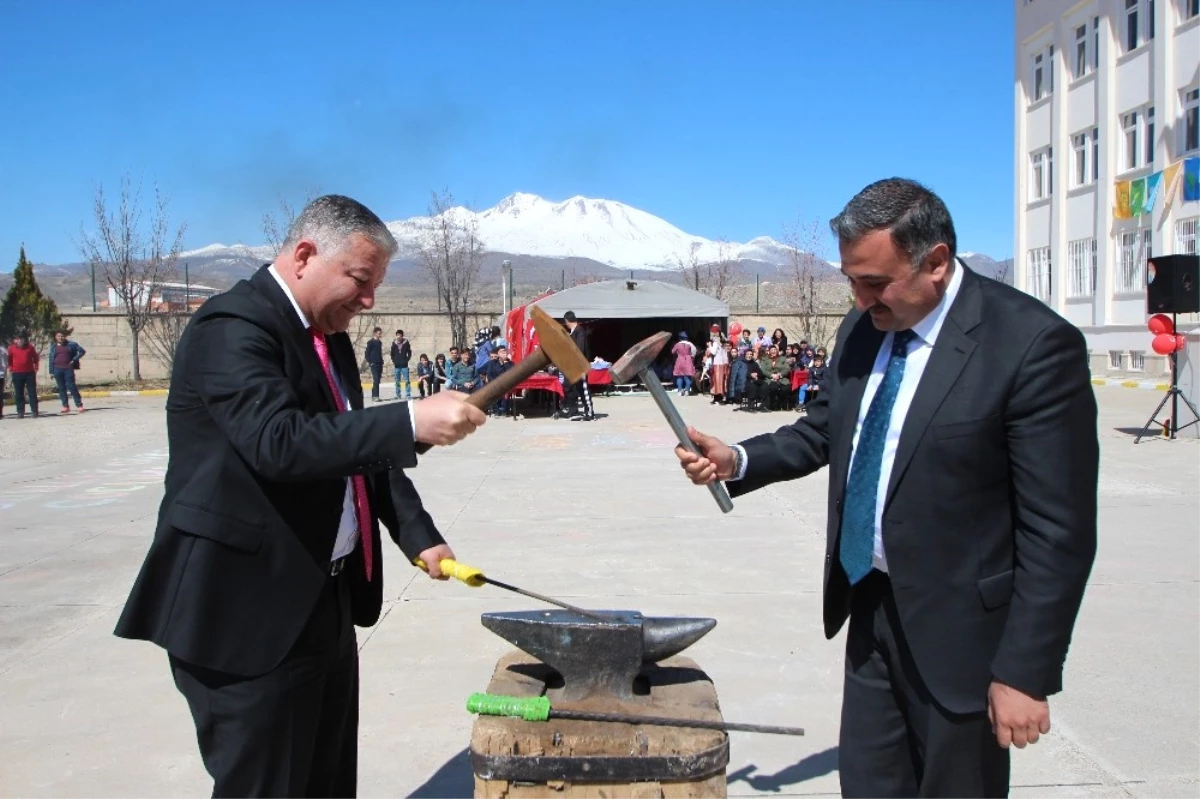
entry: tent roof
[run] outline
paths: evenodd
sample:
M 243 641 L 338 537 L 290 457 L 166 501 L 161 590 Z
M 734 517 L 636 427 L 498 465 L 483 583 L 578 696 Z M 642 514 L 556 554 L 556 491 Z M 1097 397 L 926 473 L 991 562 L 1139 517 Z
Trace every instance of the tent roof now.
M 560 318 L 570 309 L 581 319 L 647 318 L 670 317 L 682 318 L 689 317 L 712 318 L 729 316 L 728 304 L 679 284 L 648 280 L 637 280 L 631 290 L 627 280 L 611 280 L 581 285 L 552 294 L 531 304 L 539 306 L 553 317 Z

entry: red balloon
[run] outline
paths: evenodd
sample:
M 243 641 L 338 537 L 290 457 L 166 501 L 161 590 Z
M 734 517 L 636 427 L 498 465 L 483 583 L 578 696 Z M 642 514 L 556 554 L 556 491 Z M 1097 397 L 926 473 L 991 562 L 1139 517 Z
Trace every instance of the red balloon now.
M 730 325 L 729 332 L 730 337 L 735 339 L 741 335 L 743 328 L 742 324 L 739 322 L 734 322 Z
M 1167 333 L 1163 333 L 1155 336 L 1152 342 L 1152 348 L 1158 355 L 1166 355 L 1175 351 L 1177 345 L 1176 336 Z
M 1185 348 L 1187 344 L 1186 337 L 1181 334 L 1177 334 L 1174 336 L 1175 342 L 1175 351 L 1181 351 Z
M 1168 334 L 1173 334 L 1174 332 L 1172 321 L 1170 317 L 1164 314 L 1156 314 L 1149 319 L 1148 328 L 1151 333 L 1155 335 Z

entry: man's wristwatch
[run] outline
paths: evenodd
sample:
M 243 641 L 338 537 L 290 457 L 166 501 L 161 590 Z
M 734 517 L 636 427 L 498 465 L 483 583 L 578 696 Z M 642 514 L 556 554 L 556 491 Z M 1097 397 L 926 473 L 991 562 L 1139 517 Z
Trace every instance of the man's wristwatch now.
M 743 452 L 740 447 L 732 447 L 735 457 L 734 467 L 731 477 L 735 479 L 741 474 L 744 466 L 744 457 Z

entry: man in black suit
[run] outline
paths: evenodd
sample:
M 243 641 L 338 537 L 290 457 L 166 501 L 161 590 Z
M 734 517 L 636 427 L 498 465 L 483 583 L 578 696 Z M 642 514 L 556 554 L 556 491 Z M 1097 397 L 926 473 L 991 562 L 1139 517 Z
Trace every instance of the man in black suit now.
M 214 780 L 214 796 L 351 796 L 357 789 L 358 661 L 354 626 L 372 626 L 380 616 L 382 598 L 381 521 L 409 560 L 420 557 L 435 578 L 441 558 L 453 556 L 402 469 L 416 466 L 416 441 L 449 446 L 485 422 L 485 415 L 448 392 L 416 407 L 403 402 L 365 413 L 355 354 L 346 330 L 353 316 L 371 307 L 397 243 L 374 213 L 348 197 L 318 197 L 296 218 L 274 263 L 202 305 L 180 340 L 166 406 L 169 462 L 154 540 L 115 630 L 119 637 L 152 641 L 167 650 L 174 681 L 191 708 L 204 765 Z
M 692 482 L 726 481 L 733 496 L 830 467 L 823 613 L 826 636 L 832 639 L 849 617 L 839 758 L 842 789 L 846 796 L 1003 796 L 1009 789 L 1009 745 L 1023 747 L 1051 729 L 1047 697 L 1061 690 L 1063 665 L 1095 553 L 1098 467 L 1097 409 L 1089 378 L 1085 341 L 1080 332 L 1036 299 L 955 264 L 956 238 L 950 214 L 938 196 L 912 181 L 890 178 L 862 190 L 831 223 L 857 304 L 839 330 L 825 386 L 797 423 L 730 447 L 713 437 L 690 431 L 703 456 L 675 450 Z

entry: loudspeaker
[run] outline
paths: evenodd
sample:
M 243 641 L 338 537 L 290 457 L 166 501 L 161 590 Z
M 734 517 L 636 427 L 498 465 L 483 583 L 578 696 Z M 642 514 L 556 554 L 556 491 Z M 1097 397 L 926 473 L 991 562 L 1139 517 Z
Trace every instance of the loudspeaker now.
M 1200 277 L 1200 255 L 1168 255 L 1149 258 L 1147 262 L 1147 313 L 1200 313 L 1200 288 L 1197 284 Z

